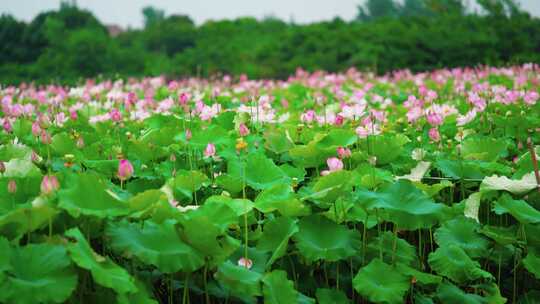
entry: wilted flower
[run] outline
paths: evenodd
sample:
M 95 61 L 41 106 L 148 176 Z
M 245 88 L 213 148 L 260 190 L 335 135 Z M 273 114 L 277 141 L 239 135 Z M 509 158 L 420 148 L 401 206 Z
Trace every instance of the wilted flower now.
M 7 190 L 8 188 L 8 192 L 12 194 L 16 193 L 17 189 L 17 185 L 15 181 L 16 180 L 9 180 Z
M 40 189 L 42 194 L 48 195 L 56 191 L 59 187 L 59 183 L 57 177 L 53 175 L 45 175 L 42 180 Z
M 251 269 L 253 265 L 253 261 L 251 259 L 247 259 L 243 257 L 238 260 L 238 265 L 242 267 L 244 267 L 248 269 Z
M 204 154 L 204 156 L 208 158 L 210 157 L 214 157 L 216 153 L 216 149 L 214 144 L 209 142 L 205 149 Z
M 134 169 L 132 165 L 129 161 L 125 159 L 121 159 L 119 163 L 118 170 L 117 174 L 119 179 L 122 181 L 124 181 L 128 179 L 133 175 Z

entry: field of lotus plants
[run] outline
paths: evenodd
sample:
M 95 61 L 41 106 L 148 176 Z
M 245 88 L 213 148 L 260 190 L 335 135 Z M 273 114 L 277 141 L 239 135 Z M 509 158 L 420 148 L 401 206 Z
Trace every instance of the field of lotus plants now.
M 168 80 L 164 78 L 96 82 L 90 80 L 78 87 L 20 85 L 0 87 L 0 303 L 486 303 L 538 303 L 540 299 L 540 195 L 538 165 L 540 150 L 540 68 L 534 64 L 502 68 L 446 69 L 421 74 L 399 71 L 380 77 L 352 69 L 342 74 L 298 71 L 286 81 L 223 77 L 208 80 L 200 79 Z

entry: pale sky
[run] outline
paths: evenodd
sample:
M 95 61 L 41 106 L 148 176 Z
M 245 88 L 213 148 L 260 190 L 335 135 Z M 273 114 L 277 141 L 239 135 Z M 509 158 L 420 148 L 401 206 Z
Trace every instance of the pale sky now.
M 151 5 L 157 8 L 164 9 L 167 15 L 174 14 L 188 14 L 198 25 L 209 19 L 232 19 L 243 16 L 252 16 L 258 18 L 262 18 L 266 16 L 274 16 L 286 21 L 293 20 L 298 23 L 304 23 L 331 19 L 338 16 L 345 20 L 351 20 L 357 14 L 357 5 L 364 0 L 152 0 L 77 0 L 78 6 L 92 11 L 103 24 L 117 24 L 123 27 L 142 27 L 143 21 L 141 9 L 146 6 Z M 39 13 L 46 10 L 57 9 L 61 0 L 0 0 L 0 13 L 9 13 L 22 20 L 29 21 Z M 540 17 L 540 0 L 520 0 L 521 7 L 535 15 Z

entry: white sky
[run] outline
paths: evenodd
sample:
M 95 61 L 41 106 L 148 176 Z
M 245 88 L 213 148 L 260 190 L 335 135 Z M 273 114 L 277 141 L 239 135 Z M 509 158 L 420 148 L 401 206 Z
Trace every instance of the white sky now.
M 262 18 L 266 16 L 274 16 L 286 21 L 294 20 L 299 23 L 328 20 L 338 16 L 346 20 L 352 19 L 357 14 L 357 5 L 364 0 L 152 0 L 77 0 L 77 6 L 90 10 L 105 24 L 117 24 L 124 27 L 141 27 L 143 23 L 141 8 L 150 5 L 165 10 L 166 14 L 187 14 L 198 24 L 210 19 L 231 19 L 242 16 L 253 16 L 257 18 Z M 61 0 L 0 0 L 0 13 L 9 13 L 22 20 L 29 21 L 39 13 L 46 10 L 57 9 Z M 540 16 L 540 0 L 520 0 L 521 6 L 536 16 Z

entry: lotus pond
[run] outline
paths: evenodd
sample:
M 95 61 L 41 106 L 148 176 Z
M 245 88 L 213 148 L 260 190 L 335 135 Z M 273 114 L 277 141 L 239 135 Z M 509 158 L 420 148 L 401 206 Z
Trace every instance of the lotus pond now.
M 417 75 L 403 70 L 382 77 L 350 70 L 341 74 L 298 72 L 285 81 L 232 78 L 168 80 L 164 78 L 118 81 L 88 81 L 78 87 L 20 85 L 0 88 L 0 172 L 0 303 L 465 303 L 538 303 L 540 299 L 540 181 L 537 162 L 540 152 L 540 68 L 534 64 L 504 68 L 446 69 Z

